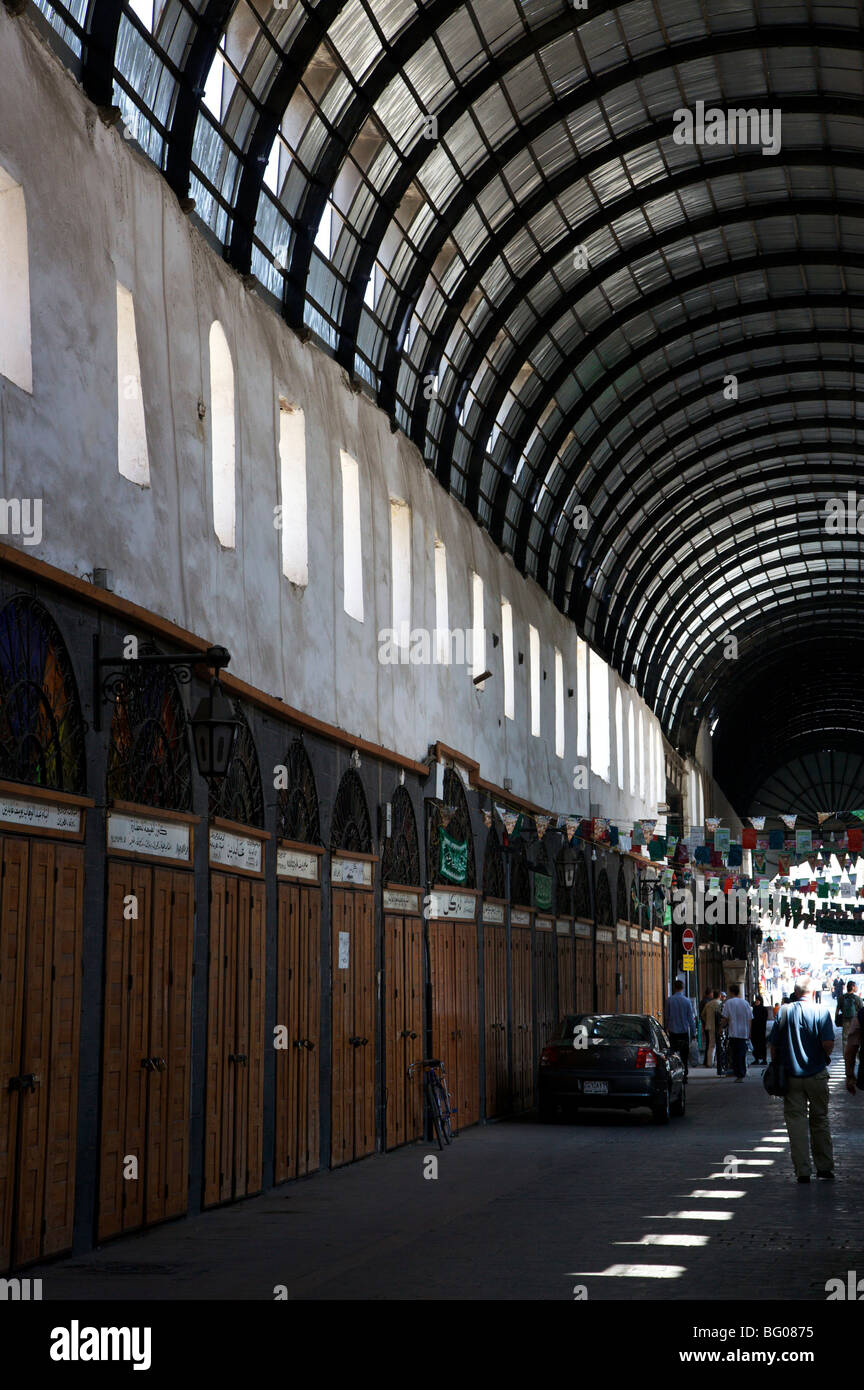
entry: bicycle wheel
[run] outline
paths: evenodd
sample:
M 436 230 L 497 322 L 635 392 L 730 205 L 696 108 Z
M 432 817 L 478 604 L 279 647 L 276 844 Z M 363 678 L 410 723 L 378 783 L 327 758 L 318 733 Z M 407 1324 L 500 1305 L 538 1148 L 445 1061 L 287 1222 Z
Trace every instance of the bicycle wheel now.
M 441 1129 L 446 1143 L 451 1143 L 454 1136 L 451 1123 L 451 1111 L 450 1099 L 445 1083 L 440 1076 L 434 1075 L 431 1080 L 431 1085 L 435 1095 L 435 1107 L 440 1120 Z
M 438 1141 L 439 1149 L 443 1150 L 444 1144 L 444 1134 L 442 1118 L 439 1108 L 437 1093 L 434 1086 L 434 1080 L 427 1075 L 424 1082 L 427 1105 L 435 1133 Z

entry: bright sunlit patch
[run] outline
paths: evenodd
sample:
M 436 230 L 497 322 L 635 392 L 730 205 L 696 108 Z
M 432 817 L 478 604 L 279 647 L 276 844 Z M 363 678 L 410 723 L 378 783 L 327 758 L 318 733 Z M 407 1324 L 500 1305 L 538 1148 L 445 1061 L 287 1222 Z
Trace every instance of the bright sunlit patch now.
M 761 1178 L 765 1174 L 750 1172 L 736 1172 L 733 1180 L 736 1181 L 747 1179 L 756 1179 Z M 730 1174 L 725 1171 L 719 1171 L 708 1175 L 707 1180 L 724 1179 L 730 1181 Z
M 761 1166 L 770 1166 L 773 1164 L 773 1160 L 765 1159 L 755 1159 L 739 1158 L 736 1154 L 735 1159 L 736 1165 Z
M 745 1195 L 744 1191 L 730 1190 L 698 1190 L 698 1189 L 688 1194 L 689 1198 L 726 1199 L 731 1199 L 743 1197 Z
M 650 1217 L 651 1220 L 664 1219 L 713 1221 L 729 1221 L 733 1219 L 733 1213 L 725 1211 L 708 1211 L 699 1209 L 678 1211 Z
M 615 1264 L 602 1271 L 573 1271 L 567 1276 L 592 1277 L 655 1278 L 678 1278 L 687 1271 L 684 1267 L 665 1265 L 635 1265 Z
M 677 1234 L 667 1234 L 653 1233 L 644 1235 L 640 1241 L 629 1241 L 613 1242 L 618 1245 L 661 1246 L 697 1247 L 706 1245 L 710 1239 L 709 1235 L 681 1233 Z

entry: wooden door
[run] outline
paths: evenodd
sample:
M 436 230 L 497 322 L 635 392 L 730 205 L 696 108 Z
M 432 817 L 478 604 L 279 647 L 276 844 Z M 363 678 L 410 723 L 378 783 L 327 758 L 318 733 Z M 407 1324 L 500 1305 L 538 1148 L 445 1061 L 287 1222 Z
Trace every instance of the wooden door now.
M 332 894 L 331 1166 L 338 1166 L 375 1151 L 375 1117 L 374 900 L 368 891 L 334 888 Z
M 531 933 L 529 927 L 512 927 L 511 933 L 512 989 L 512 1016 L 513 1090 L 513 1107 L 517 1112 L 530 1108 L 533 1102 L 533 1044 L 531 961 Z
M 192 874 L 112 859 L 108 863 L 99 1197 L 97 1236 L 99 1240 L 185 1212 L 188 1204 L 189 1135 L 191 1072 L 191 1000 L 194 918 L 194 882 Z
M 453 1107 L 458 1106 L 456 1097 L 458 1068 L 456 982 L 456 951 L 453 921 L 430 920 L 429 927 L 430 975 L 432 998 L 432 1055 L 442 1061 Z M 463 1119 L 457 1110 L 454 1120 L 454 1128 L 460 1127 Z
M 541 1050 L 555 1033 L 558 1011 L 557 1002 L 557 950 L 554 930 L 546 928 L 535 928 L 535 950 L 536 1013 L 538 1036 L 538 1046 Z
M 601 939 L 598 935 L 596 953 L 598 1012 L 605 1013 L 614 1013 L 617 1008 L 615 992 L 615 978 L 616 958 L 614 941 Z M 607 935 L 612 935 L 607 930 Z
M 627 928 L 620 925 L 616 929 L 616 938 L 621 931 L 625 932 L 622 940 L 619 936 L 617 943 L 617 972 L 621 978 L 621 992 L 617 996 L 616 1008 L 623 1012 L 632 1012 L 632 1000 L 635 996 L 632 977 L 633 961 L 632 947 L 629 941 Z
M 319 1167 L 320 940 L 321 888 L 284 883 L 279 885 L 277 959 L 277 1026 L 287 1029 L 286 1046 L 276 1048 L 275 1157 L 274 1172 L 277 1183 L 314 1171 Z
M 507 1043 L 507 995 L 506 930 L 503 926 L 487 925 L 484 929 L 485 1040 L 486 1114 L 490 1117 L 505 1113 L 509 1104 L 509 1089 Z
M 575 1012 L 575 952 L 572 931 L 568 926 L 566 934 L 559 932 L 557 936 L 558 1017 L 559 1021 L 569 1014 Z
M 479 985 L 477 927 L 473 922 L 454 922 L 454 954 L 456 969 L 456 1013 L 457 1077 L 453 1096 L 459 1129 L 478 1122 L 480 1115 L 479 1090 Z
M 72 1242 L 76 1143 L 83 889 L 83 847 L 44 839 L 3 837 L 0 900 L 0 1097 L 0 1269 L 19 1266 L 69 1248 Z
M 422 1081 L 418 1072 L 409 1078 L 408 1067 L 423 1056 L 422 917 L 390 912 L 384 919 L 384 964 L 385 1104 L 385 1147 L 390 1149 L 422 1137 L 423 1109 Z
M 594 1005 L 594 966 L 591 936 L 577 935 L 574 942 L 575 960 L 575 995 L 574 1012 L 585 1013 L 593 1011 Z
M 261 1190 L 263 1153 L 263 1069 L 264 1059 L 265 889 L 262 881 L 238 875 L 210 872 L 210 929 L 208 975 L 208 1040 L 205 1097 L 205 1149 L 204 1206 L 208 1206 L 253 1194 Z

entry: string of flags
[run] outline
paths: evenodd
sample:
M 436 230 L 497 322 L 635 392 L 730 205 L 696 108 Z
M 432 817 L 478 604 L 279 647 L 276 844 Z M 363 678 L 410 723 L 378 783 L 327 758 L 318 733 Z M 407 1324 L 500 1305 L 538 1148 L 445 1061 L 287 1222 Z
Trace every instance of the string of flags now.
M 680 838 L 670 833 L 656 833 L 657 819 L 644 817 L 624 826 L 604 817 L 586 818 L 519 813 L 500 805 L 494 805 L 509 839 L 533 820 L 540 840 L 550 827 L 563 832 L 569 845 L 575 837 L 644 858 L 657 868 L 661 884 L 668 886 L 691 883 L 695 874 L 705 874 L 707 891 L 728 891 L 733 887 L 757 887 L 764 879 L 794 895 L 808 895 L 814 899 L 841 898 L 864 898 L 864 881 L 860 890 L 856 885 L 858 854 L 864 854 L 864 824 L 840 829 L 827 838 L 818 833 L 836 811 L 818 812 L 819 831 L 797 826 L 798 813 L 781 814 L 782 826 L 765 831 L 766 816 L 752 816 L 733 841 L 731 828 L 722 824 L 722 817 L 705 817 L 704 826 L 691 827 L 689 835 Z M 751 873 L 744 874 L 744 854 L 749 851 Z M 852 812 L 858 821 L 864 823 L 864 808 Z

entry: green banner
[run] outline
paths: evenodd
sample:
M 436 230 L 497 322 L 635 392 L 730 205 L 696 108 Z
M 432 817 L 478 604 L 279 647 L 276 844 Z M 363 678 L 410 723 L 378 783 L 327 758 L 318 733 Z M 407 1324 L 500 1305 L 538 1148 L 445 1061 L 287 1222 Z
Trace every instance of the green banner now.
M 534 878 L 534 906 L 541 911 L 550 911 L 552 907 L 552 877 L 535 871 Z
M 442 827 L 439 831 L 440 856 L 439 861 L 439 873 L 441 879 L 456 884 L 465 884 L 467 876 L 468 858 L 468 845 L 467 840 L 463 842 L 455 841 Z

